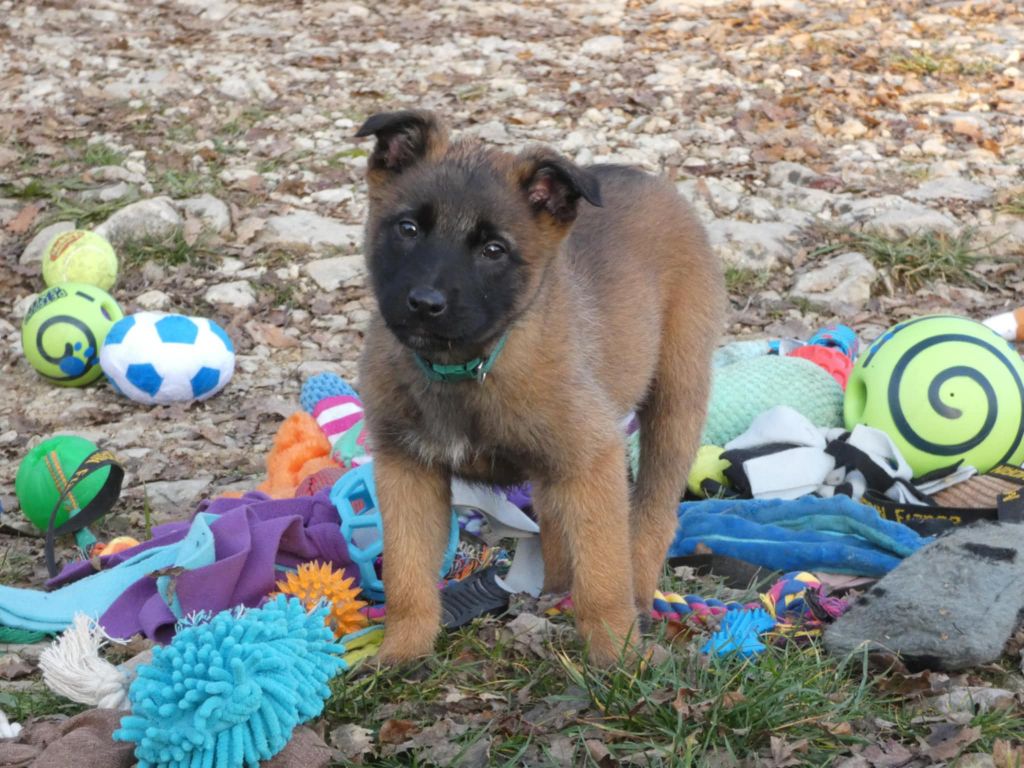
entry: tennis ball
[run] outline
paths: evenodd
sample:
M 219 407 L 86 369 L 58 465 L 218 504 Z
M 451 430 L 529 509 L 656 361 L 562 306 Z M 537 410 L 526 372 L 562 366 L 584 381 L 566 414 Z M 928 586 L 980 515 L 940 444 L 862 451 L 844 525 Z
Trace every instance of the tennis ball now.
M 979 322 L 956 316 L 930 315 L 900 323 L 878 338 L 853 366 L 844 400 L 844 420 L 848 430 L 859 423 L 887 432 L 917 476 L 963 461 L 983 474 L 1002 462 L 1020 464 L 1024 459 L 1024 361 L 1007 341 Z
M 31 450 L 19 466 L 15 480 L 15 492 L 23 512 L 36 527 L 45 532 L 50 518 L 66 482 L 88 456 L 97 450 L 97 446 L 83 438 L 70 435 L 62 435 L 47 439 Z M 106 481 L 110 471 L 110 467 L 102 467 L 81 480 L 63 502 L 54 522 L 55 527 L 62 525 L 72 513 L 82 509 L 97 496 Z
M 80 283 L 97 287 L 108 292 L 115 283 L 118 272 L 118 263 L 116 255 L 110 243 L 100 235 L 87 230 L 74 230 L 57 235 L 44 250 L 42 260 L 42 273 L 45 284 L 50 287 L 67 282 Z
M 728 485 L 728 481 L 723 471 L 730 466 L 730 462 L 721 458 L 724 449 L 720 447 L 711 445 L 703 445 L 699 449 L 696 457 L 693 462 L 687 482 L 687 487 L 694 495 L 701 496 L 706 495 L 701 487 L 701 483 L 706 480 L 712 480 L 722 485 Z
M 99 352 L 103 342 L 114 323 L 123 317 L 121 309 L 110 295 L 96 287 L 82 284 L 66 283 L 50 288 L 41 294 L 30 307 L 22 324 L 22 345 L 26 358 L 36 371 L 53 383 L 63 386 L 82 386 L 95 380 L 103 373 L 99 363 Z

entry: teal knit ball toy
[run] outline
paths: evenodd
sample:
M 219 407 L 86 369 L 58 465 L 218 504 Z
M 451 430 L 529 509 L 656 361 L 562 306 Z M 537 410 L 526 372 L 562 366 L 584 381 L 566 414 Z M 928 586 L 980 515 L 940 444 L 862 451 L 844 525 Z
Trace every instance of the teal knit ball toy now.
M 135 742 L 138 768 L 202 768 L 208 766 L 256 766 L 283 750 L 296 726 L 319 715 L 330 692 L 327 682 L 345 666 L 339 654 L 345 649 L 334 642 L 333 632 L 325 624 L 326 606 L 308 613 L 299 600 L 281 595 L 261 608 L 221 612 L 207 622 L 183 627 L 169 646 L 155 648 L 152 664 L 140 667 L 128 693 L 132 708 L 113 735 L 114 740 Z

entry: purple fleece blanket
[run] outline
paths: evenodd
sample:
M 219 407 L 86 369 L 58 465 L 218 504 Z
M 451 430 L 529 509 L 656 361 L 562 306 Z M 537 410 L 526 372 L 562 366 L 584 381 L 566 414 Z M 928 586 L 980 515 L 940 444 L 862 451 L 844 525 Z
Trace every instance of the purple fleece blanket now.
M 182 541 L 188 532 L 196 515 L 204 512 L 215 517 L 209 526 L 214 538 L 215 558 L 211 564 L 174 574 L 175 613 L 157 588 L 156 574 L 134 582 L 100 618 L 100 623 L 112 637 L 127 638 L 139 633 L 162 643 L 170 642 L 178 617 L 202 610 L 213 613 L 240 605 L 257 606 L 274 589 L 281 570 L 311 560 L 323 561 L 345 571 L 347 576 L 357 576 L 340 530 L 339 514 L 329 500 L 326 490 L 312 496 L 277 501 L 255 491 L 236 499 L 223 498 L 201 503 L 192 520 L 170 523 L 154 528 L 152 539 L 131 549 L 101 559 L 102 569 L 112 568 L 141 551 Z M 88 560 L 70 564 L 46 586 L 57 587 L 95 573 Z

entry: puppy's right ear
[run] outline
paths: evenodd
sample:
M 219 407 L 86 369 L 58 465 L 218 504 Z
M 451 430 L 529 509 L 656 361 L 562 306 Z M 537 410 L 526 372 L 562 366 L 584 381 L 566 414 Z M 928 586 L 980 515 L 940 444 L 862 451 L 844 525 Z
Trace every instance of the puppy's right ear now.
M 400 174 L 425 160 L 436 160 L 444 153 L 448 142 L 447 132 L 433 113 L 428 111 L 411 110 L 376 114 L 368 118 L 356 133 L 356 137 L 376 136 L 376 145 L 368 160 L 368 175 L 372 180 L 383 181 L 392 175 Z

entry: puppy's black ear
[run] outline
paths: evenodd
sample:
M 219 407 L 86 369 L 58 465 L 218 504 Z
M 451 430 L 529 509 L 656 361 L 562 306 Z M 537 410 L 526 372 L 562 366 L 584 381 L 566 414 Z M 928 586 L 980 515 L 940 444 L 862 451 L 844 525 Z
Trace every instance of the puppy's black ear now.
M 576 218 L 578 201 L 581 197 L 594 206 L 602 206 L 599 180 L 591 173 L 551 149 L 541 148 L 526 151 L 519 156 L 520 182 L 528 202 L 535 212 L 547 214 L 563 225 L 570 223 Z
M 443 153 L 447 145 L 447 132 L 433 113 L 428 111 L 412 110 L 376 114 L 368 118 L 356 133 L 356 137 L 376 136 L 376 144 L 368 162 L 368 172 L 402 173 L 425 159 L 435 159 Z

